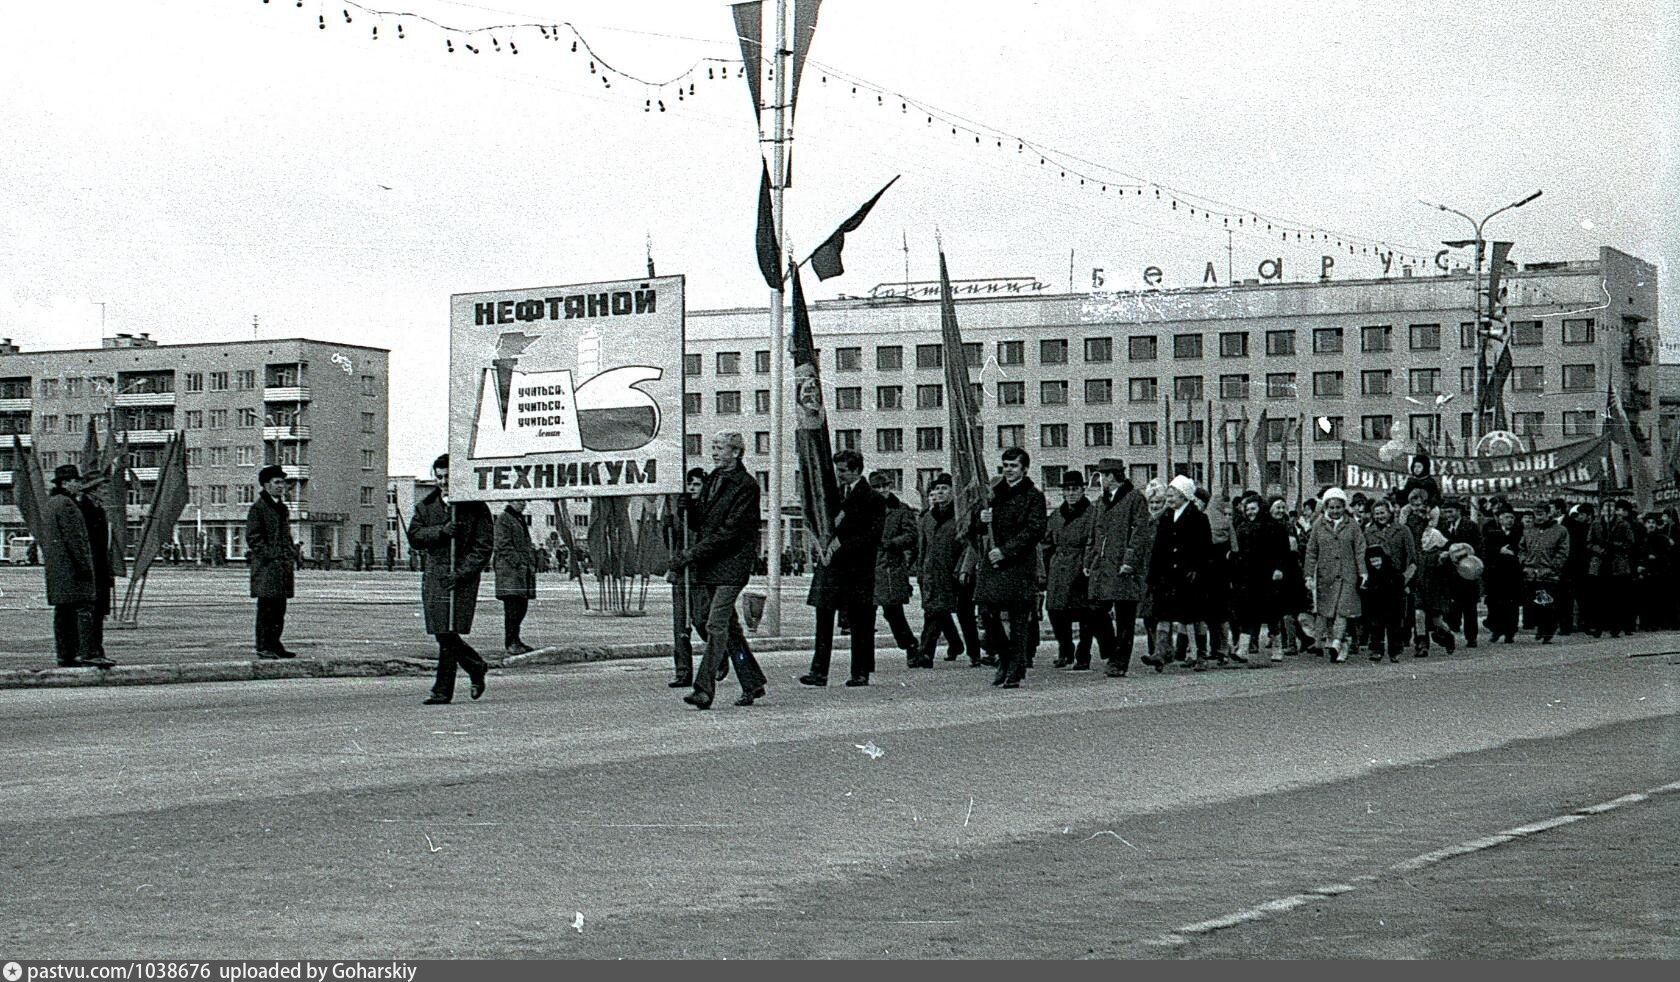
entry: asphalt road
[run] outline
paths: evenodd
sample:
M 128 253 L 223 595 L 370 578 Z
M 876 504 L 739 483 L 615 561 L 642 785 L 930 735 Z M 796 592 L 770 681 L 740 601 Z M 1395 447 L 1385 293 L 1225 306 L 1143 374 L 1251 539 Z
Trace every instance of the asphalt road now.
M 1636 641 L 1507 646 L 1399 665 L 1294 660 L 1280 669 L 1106 678 L 1040 670 L 1017 692 L 989 688 L 989 672 L 943 662 L 931 673 L 886 666 L 869 689 L 798 687 L 801 655 L 768 654 L 769 699 L 747 709 L 728 706 L 693 712 L 664 683 L 668 667 L 655 659 L 493 675 L 484 700 L 422 708 L 423 679 L 330 679 L 0 693 L 0 957 L 1301 957 L 1656 956 L 1680 955 L 1677 793 L 1672 791 L 1424 868 L 1396 871 L 1410 857 L 1680 780 L 1680 635 L 1641 635 Z M 1180 930 L 1305 893 L 1312 898 L 1221 929 Z

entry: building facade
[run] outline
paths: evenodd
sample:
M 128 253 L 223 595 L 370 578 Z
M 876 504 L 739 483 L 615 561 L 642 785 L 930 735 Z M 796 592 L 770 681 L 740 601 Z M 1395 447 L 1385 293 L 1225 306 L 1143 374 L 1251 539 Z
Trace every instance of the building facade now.
M 130 543 L 136 539 L 153 493 L 165 444 L 174 431 L 185 432 L 190 502 L 179 520 L 174 540 L 188 558 L 240 559 L 245 555 L 244 522 L 257 491 L 256 474 L 264 464 L 280 463 L 296 481 L 289 495 L 296 538 L 307 558 L 331 562 L 349 558 L 358 542 L 384 556 L 389 387 L 387 350 L 299 339 L 160 346 L 146 335 L 116 335 L 98 349 L 21 351 L 7 341 L 0 346 L 0 533 L 8 539 L 24 532 L 12 491 L 12 435 L 35 447 L 49 479 L 54 465 L 78 461 L 90 420 L 99 428 L 101 441 L 126 436 L 134 478 L 129 499 Z
M 1022 445 L 1032 454 L 1034 478 L 1053 486 L 1067 467 L 1090 469 L 1100 457 L 1122 457 L 1134 481 L 1186 472 L 1220 493 L 1253 487 L 1295 495 L 1339 482 L 1341 440 L 1385 443 L 1395 436 L 1448 453 L 1469 452 L 1477 354 L 1472 276 L 1466 268 L 1434 275 L 1295 283 L 1246 281 L 1235 286 L 1106 294 L 959 298 L 957 306 L 972 380 L 981 391 L 983 436 L 992 467 L 1003 447 Z M 1510 427 L 1532 448 L 1553 447 L 1602 433 L 1611 386 L 1625 407 L 1653 475 L 1662 446 L 1657 424 L 1657 287 L 1655 266 L 1607 247 L 1593 260 L 1537 263 L 1508 268 L 1503 281 L 1514 365 L 1506 398 Z M 950 461 L 938 302 L 890 297 L 819 302 L 810 311 L 835 449 L 859 449 L 870 469 L 886 469 L 909 499 Z M 746 466 L 765 482 L 770 464 L 770 355 L 764 310 L 692 311 L 687 318 L 685 428 L 689 461 L 703 463 L 704 435 L 723 429 L 741 430 L 747 438 Z M 789 409 L 784 507 L 798 504 Z

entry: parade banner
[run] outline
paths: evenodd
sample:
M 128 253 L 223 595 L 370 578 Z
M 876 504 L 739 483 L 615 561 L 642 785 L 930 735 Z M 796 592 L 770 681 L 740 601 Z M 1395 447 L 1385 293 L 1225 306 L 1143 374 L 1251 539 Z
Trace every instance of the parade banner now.
M 455 295 L 451 297 L 449 432 L 452 499 L 482 501 L 675 493 L 683 490 L 683 363 L 685 315 L 684 278 L 676 276 L 532 289 Z
M 1609 442 L 1608 437 L 1600 437 L 1548 450 L 1504 456 L 1459 457 L 1430 457 L 1431 472 L 1447 496 L 1513 495 L 1528 492 L 1558 491 L 1594 485 L 1604 472 L 1604 461 Z M 1402 488 L 1409 478 L 1413 454 L 1401 454 L 1385 461 L 1377 447 L 1343 442 L 1344 488 L 1350 493 L 1357 490 L 1384 493 Z

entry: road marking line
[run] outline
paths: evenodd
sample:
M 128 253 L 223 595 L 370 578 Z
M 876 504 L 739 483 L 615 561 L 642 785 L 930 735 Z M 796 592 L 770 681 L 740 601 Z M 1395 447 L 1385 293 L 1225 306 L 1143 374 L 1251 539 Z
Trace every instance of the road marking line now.
M 1629 805 L 1650 801 L 1654 795 L 1680 791 L 1680 780 L 1641 792 L 1628 794 L 1564 814 L 1433 850 L 1390 865 L 1386 871 L 1393 873 L 1409 873 L 1457 857 L 1484 851 L 1526 837 L 1581 821 L 1590 816 L 1603 814 Z M 1223 916 L 1185 925 L 1144 940 L 1143 944 L 1155 947 L 1176 947 L 1188 944 L 1194 937 L 1208 935 L 1216 931 L 1260 920 L 1273 914 L 1285 913 L 1318 900 L 1331 898 L 1353 892 L 1361 885 L 1377 882 L 1379 878 L 1372 873 L 1351 877 L 1347 882 L 1326 885 L 1304 893 L 1274 899 Z

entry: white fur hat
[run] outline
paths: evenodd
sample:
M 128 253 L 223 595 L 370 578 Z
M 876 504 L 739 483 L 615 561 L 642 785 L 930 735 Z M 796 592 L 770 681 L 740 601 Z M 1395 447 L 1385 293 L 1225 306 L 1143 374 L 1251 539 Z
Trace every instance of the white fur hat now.
M 1180 474 L 1173 477 L 1169 483 L 1172 488 L 1178 491 L 1187 498 L 1193 498 L 1196 490 L 1196 482 L 1188 476 Z
M 1321 503 L 1327 503 L 1331 500 L 1339 500 L 1346 504 L 1348 500 L 1347 496 L 1344 490 L 1338 487 L 1333 487 L 1326 490 L 1321 496 Z

